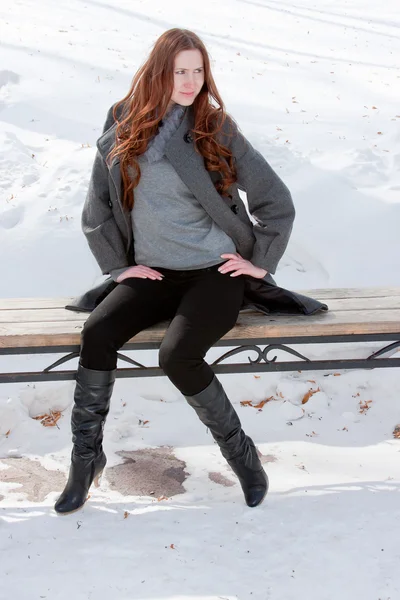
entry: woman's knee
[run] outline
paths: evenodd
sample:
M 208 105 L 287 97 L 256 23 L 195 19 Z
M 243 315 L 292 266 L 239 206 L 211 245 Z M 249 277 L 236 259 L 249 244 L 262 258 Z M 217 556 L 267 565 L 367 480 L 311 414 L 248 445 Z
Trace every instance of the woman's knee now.
M 98 352 L 106 349 L 112 346 L 112 340 L 110 334 L 103 320 L 91 320 L 89 317 L 84 326 L 81 335 L 81 348 L 86 352 Z
M 159 349 L 158 359 L 160 368 L 162 368 L 165 374 L 169 371 L 170 367 L 175 361 L 174 350 L 170 347 L 166 347 L 168 346 L 162 343 Z
M 159 365 L 163 370 L 166 375 L 173 374 L 185 368 L 193 363 L 201 362 L 201 359 L 193 356 L 189 357 L 187 351 L 177 345 L 167 344 L 162 344 L 159 350 Z

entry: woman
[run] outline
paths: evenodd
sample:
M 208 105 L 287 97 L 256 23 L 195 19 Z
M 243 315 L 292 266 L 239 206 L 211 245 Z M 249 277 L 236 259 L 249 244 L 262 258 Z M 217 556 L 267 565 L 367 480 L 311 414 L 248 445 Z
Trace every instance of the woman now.
M 83 229 L 91 249 L 103 273 L 110 274 L 116 283 L 111 292 L 97 305 L 84 325 L 72 415 L 73 448 L 68 482 L 54 509 L 59 513 L 68 513 L 83 506 L 92 482 L 96 483 L 107 462 L 102 447 L 103 432 L 115 379 L 118 350 L 134 335 L 162 320 L 172 319 L 158 353 L 160 366 L 211 432 L 223 455 L 239 479 L 247 505 L 253 507 L 261 503 L 268 491 L 268 480 L 251 439 L 243 431 L 238 417 L 221 384 L 204 358 L 206 351 L 234 326 L 249 282 L 263 282 L 265 288 L 287 245 L 294 217 L 294 209 L 289 191 L 265 160 L 242 135 L 225 110 L 211 73 L 209 57 L 202 41 L 191 30 L 171 29 L 159 38 L 145 63 L 136 74 L 128 94 L 109 111 L 103 134 L 100 138 L 82 218 Z M 314 312 L 322 307 L 313 300 L 287 293 L 280 296 L 283 308 L 289 300 L 304 312 Z M 238 193 L 239 186 L 247 191 L 249 210 L 257 223 L 253 226 Z M 277 300 L 273 292 L 271 304 Z

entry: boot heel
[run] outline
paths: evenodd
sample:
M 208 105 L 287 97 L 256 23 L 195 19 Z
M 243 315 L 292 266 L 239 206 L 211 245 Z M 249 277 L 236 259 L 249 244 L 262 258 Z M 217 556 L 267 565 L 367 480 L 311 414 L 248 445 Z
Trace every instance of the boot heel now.
M 103 471 L 102 471 L 96 475 L 93 481 L 94 486 L 97 488 L 99 488 L 101 482 L 102 474 L 103 476 Z

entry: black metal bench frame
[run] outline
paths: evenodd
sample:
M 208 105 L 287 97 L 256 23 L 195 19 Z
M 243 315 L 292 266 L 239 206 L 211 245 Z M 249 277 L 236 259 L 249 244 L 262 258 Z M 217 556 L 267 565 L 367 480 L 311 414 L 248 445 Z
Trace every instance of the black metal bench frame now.
M 395 367 L 400 367 L 400 357 L 383 357 L 388 353 L 393 353 L 400 345 L 400 323 L 398 333 L 329 335 L 311 336 L 289 336 L 277 338 L 244 338 L 221 339 L 213 347 L 234 347 L 210 364 L 213 370 L 217 374 L 271 372 L 313 370 L 367 369 Z M 68 353 L 40 372 L 20 372 L 0 373 L 0 383 L 11 383 L 73 380 L 76 376 L 76 370 L 55 369 L 70 360 L 79 356 L 79 345 L 64 345 L 58 346 L 23 347 L 15 348 L 0 348 L 0 355 L 8 355 L 62 353 Z M 286 344 L 317 344 L 368 342 L 392 342 L 365 358 L 311 360 Z M 137 377 L 153 377 L 165 375 L 160 367 L 148 367 L 118 352 L 118 358 L 134 366 L 129 368 L 117 368 L 116 378 Z M 131 342 L 124 345 L 123 350 L 158 350 L 162 342 Z M 277 361 L 276 355 L 269 358 L 269 354 L 277 350 L 285 352 L 301 360 Z M 222 364 L 226 358 L 248 352 L 248 362 Z

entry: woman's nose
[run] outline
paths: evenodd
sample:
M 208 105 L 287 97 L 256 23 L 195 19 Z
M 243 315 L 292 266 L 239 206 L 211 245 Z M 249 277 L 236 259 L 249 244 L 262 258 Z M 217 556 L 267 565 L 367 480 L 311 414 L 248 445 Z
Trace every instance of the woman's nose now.
M 194 87 L 194 76 L 191 75 L 187 75 L 185 81 L 185 87 L 190 87 L 190 88 Z

